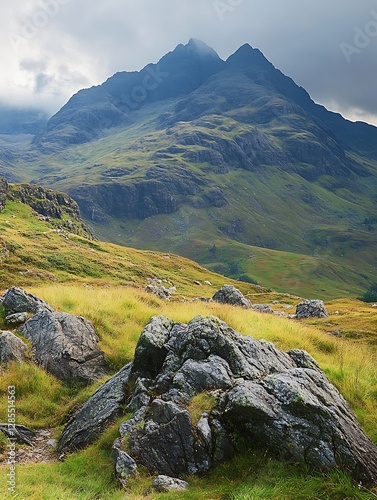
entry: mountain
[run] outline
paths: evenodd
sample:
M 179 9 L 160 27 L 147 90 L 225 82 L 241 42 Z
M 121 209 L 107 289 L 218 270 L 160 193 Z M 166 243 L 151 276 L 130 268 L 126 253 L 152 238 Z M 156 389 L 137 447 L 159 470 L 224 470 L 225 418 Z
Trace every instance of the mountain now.
M 50 119 L 47 125 L 47 131 L 36 138 L 35 143 L 40 147 L 50 149 L 51 143 L 62 144 L 75 144 L 89 141 L 100 136 L 101 131 L 123 123 L 128 123 L 131 119 L 130 114 L 141 107 L 155 102 L 189 94 L 203 84 L 209 76 L 217 72 L 223 67 L 224 63 L 219 57 L 216 52 L 198 40 L 191 39 L 187 46 L 180 45 L 172 52 L 166 55 L 156 64 L 149 64 L 139 72 L 120 72 L 111 77 L 102 85 L 83 90 L 74 95 L 62 109 Z
M 313 102 L 307 92 L 273 66 L 258 49 L 245 44 L 225 61 L 202 42 L 193 39 L 138 72 L 119 72 L 101 85 L 80 91 L 48 122 L 45 130 L 35 136 L 32 143 L 15 153 L 13 174 L 21 179 L 65 191 L 78 202 L 83 216 L 95 234 L 108 240 L 130 246 L 177 253 L 191 258 L 213 270 L 248 281 L 260 281 L 269 286 L 315 296 L 341 296 L 345 293 L 357 294 L 375 280 L 377 223 L 376 193 L 377 189 L 377 128 L 361 123 L 353 123 Z M 0 158 L 5 177 L 10 169 Z

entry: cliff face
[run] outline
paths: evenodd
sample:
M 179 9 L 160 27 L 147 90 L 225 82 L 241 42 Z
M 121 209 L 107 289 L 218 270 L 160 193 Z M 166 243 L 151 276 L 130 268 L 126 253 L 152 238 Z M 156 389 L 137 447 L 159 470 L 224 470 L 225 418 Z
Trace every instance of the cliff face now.
M 5 178 L 0 178 L 0 211 L 4 209 L 7 200 L 20 202 L 31 207 L 36 212 L 41 216 L 44 217 L 55 226 L 60 229 L 66 230 L 72 233 L 92 238 L 91 233 L 81 218 L 79 207 L 75 201 L 66 194 L 59 192 L 28 184 L 15 184 L 9 185 Z

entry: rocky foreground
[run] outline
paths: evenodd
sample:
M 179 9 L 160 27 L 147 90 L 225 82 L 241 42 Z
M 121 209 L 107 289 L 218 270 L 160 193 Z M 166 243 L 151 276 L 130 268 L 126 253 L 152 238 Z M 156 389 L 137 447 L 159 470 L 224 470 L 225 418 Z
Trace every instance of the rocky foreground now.
M 141 465 L 157 476 L 154 486 L 160 491 L 188 486 L 180 478 L 194 474 L 203 474 L 215 465 L 236 453 L 240 437 L 246 442 L 248 447 L 266 451 L 278 458 L 308 465 L 315 470 L 328 471 L 337 467 L 346 471 L 362 485 L 377 485 L 377 448 L 366 436 L 348 404 L 308 353 L 300 350 L 280 351 L 271 343 L 243 336 L 216 317 L 196 317 L 187 324 L 176 323 L 164 316 L 154 316 L 142 332 L 135 351 L 134 359 L 103 385 L 68 421 L 58 443 L 58 452 L 62 458 L 69 453 L 89 445 L 117 416 L 126 418 L 119 428 L 119 436 L 113 444 L 112 456 L 118 481 L 125 487 L 128 477 L 136 474 Z M 32 344 L 31 359 L 68 384 L 79 382 L 88 383 L 103 376 L 107 369 L 105 358 L 97 346 L 98 337 L 92 325 L 83 318 L 57 312 L 47 303 L 19 288 L 12 287 L 0 299 L 5 312 L 5 323 L 18 326 L 15 332 L 0 332 L 0 360 L 2 365 L 11 360 L 23 362 L 29 348 L 16 333 L 22 333 Z M 297 306 L 297 318 L 311 315 L 324 318 L 327 314 L 320 301 L 305 301 Z M 190 411 L 193 398 L 198 395 L 208 398 L 208 410 L 196 418 Z M 230 287 L 224 287 L 223 293 L 213 299 L 229 303 Z M 20 435 L 32 439 L 27 430 L 19 426 Z M 241 301 L 240 306 L 250 308 L 251 304 Z
M 355 480 L 365 485 L 377 483 L 377 449 L 362 430 L 349 405 L 326 377 L 312 357 L 304 351 L 292 350 L 287 353 L 277 350 L 273 344 L 242 336 L 216 317 L 196 317 L 187 325 L 174 322 L 164 316 L 153 317 L 142 333 L 135 352 L 134 361 L 125 367 L 95 393 L 71 419 L 64 430 L 58 446 L 60 452 L 69 452 L 83 447 L 93 440 L 112 418 L 121 414 L 121 406 L 126 403 L 125 413 L 131 416 L 121 424 L 113 449 L 117 477 L 124 486 L 128 476 L 136 473 L 139 465 L 143 465 L 152 473 L 174 477 L 205 473 L 217 463 L 231 456 L 237 451 L 237 436 L 243 435 L 249 446 L 269 451 L 276 457 L 308 465 L 312 468 L 324 471 L 340 468 L 350 473 Z M 198 422 L 193 422 L 188 409 L 189 402 L 196 394 L 206 392 L 216 400 L 212 410 L 201 415 Z

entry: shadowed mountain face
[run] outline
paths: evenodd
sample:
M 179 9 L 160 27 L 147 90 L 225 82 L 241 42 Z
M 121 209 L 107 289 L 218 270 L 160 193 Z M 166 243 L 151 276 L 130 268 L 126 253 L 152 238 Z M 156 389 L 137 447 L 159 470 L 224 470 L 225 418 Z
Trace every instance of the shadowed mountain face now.
M 172 52 L 167 54 L 156 64 L 149 64 L 139 72 L 118 72 L 101 85 L 83 90 L 74 95 L 62 109 L 49 120 L 46 130 L 36 137 L 35 143 L 41 146 L 56 143 L 64 145 L 86 142 L 100 136 L 102 130 L 133 121 L 132 112 L 154 102 L 187 97 L 175 107 L 174 121 L 191 120 L 207 114 L 222 114 L 252 106 L 257 109 L 244 109 L 243 121 L 263 125 L 285 116 L 297 114 L 307 122 L 314 121 L 318 128 L 323 130 L 322 135 L 334 135 L 342 144 L 377 158 L 377 128 L 364 123 L 353 123 L 313 102 L 307 92 L 274 67 L 259 50 L 245 44 L 224 63 L 215 51 L 199 40 L 191 39 L 187 45 L 180 45 Z M 273 102 L 277 97 L 280 102 Z
M 132 118 L 130 114 L 141 107 L 154 102 L 178 97 L 190 94 L 204 83 L 209 76 L 221 70 L 225 64 L 216 53 L 202 42 L 192 39 L 186 46 L 180 45 L 172 52 L 167 54 L 156 64 L 149 64 L 139 72 L 120 72 L 111 77 L 102 85 L 81 91 L 72 97 L 69 101 L 48 123 L 47 132 L 36 138 L 36 144 L 49 148 L 49 143 L 68 144 L 82 143 L 97 137 L 103 129 L 107 129 L 120 124 L 128 124 Z
M 44 131 L 35 136 L 32 146 L 20 153 L 11 148 L 13 169 L 0 155 L 0 171 L 6 176 L 8 171 L 22 179 L 68 192 L 78 203 L 85 218 L 100 237 L 131 246 L 181 253 L 223 273 L 238 277 L 265 279 L 265 271 L 255 266 L 250 245 L 279 251 L 299 253 L 322 260 L 311 261 L 311 274 L 331 284 L 335 278 L 349 291 L 357 280 L 359 287 L 367 285 L 375 268 L 377 167 L 377 128 L 363 123 L 353 123 L 313 102 L 307 92 L 273 66 L 260 51 L 246 44 L 224 61 L 203 42 L 193 39 L 186 45 L 179 45 L 156 64 L 150 64 L 139 72 L 119 72 L 101 85 L 80 91 L 49 121 Z M 302 284 L 306 273 L 299 273 L 298 282 Z M 290 282 L 286 289 L 295 290 Z M 342 269 L 333 270 L 334 263 Z

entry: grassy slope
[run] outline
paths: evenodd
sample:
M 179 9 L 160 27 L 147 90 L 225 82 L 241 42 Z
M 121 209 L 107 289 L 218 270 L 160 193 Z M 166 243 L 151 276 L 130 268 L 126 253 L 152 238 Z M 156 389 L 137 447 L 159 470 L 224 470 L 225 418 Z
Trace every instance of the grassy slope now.
M 279 167 L 266 166 L 251 172 L 236 168 L 221 174 L 213 165 L 188 162 L 180 153 L 170 154 L 158 161 L 154 155 L 175 144 L 176 137 L 199 133 L 214 139 L 231 139 L 253 128 L 228 117 L 206 117 L 195 123 L 178 123 L 167 133 L 158 129 L 157 117 L 170 109 L 164 102 L 138 111 L 129 126 L 112 130 L 108 136 L 88 144 L 68 148 L 53 155 L 28 154 L 27 158 L 19 162 L 16 171 L 26 179 L 38 179 L 42 184 L 66 191 L 76 185 L 104 183 L 131 183 L 143 177 L 150 167 L 161 161 L 172 172 L 178 167 L 191 172 L 200 178 L 208 189 L 215 185 L 221 187 L 229 204 L 223 207 L 199 207 L 196 196 L 187 196 L 180 210 L 172 215 L 158 215 L 141 221 L 110 218 L 103 224 L 92 224 L 93 231 L 102 239 L 137 248 L 174 252 L 195 260 L 201 264 L 236 278 L 244 274 L 255 280 L 278 289 L 315 296 L 340 297 L 349 292 L 356 297 L 374 281 L 375 265 L 376 224 L 364 225 L 365 218 L 377 216 L 373 195 L 377 168 L 375 163 L 353 156 L 372 176 L 352 182 L 343 179 L 343 187 L 335 177 L 323 176 L 315 183 L 310 183 L 293 171 L 288 172 Z M 208 250 L 214 245 L 228 250 L 218 252 L 217 259 Z M 124 176 L 111 177 L 111 169 L 123 169 Z M 279 146 L 279 141 L 274 130 L 265 133 Z M 193 152 L 204 148 L 194 145 L 185 145 L 186 150 Z M 294 130 L 288 124 L 283 134 L 295 136 Z M 229 269 L 229 264 L 237 262 L 236 273 Z M 255 254 L 253 263 L 245 255 Z M 297 261 L 305 263 L 301 272 Z M 264 249 L 276 249 L 272 253 Z
M 377 416 L 377 374 L 374 360 L 375 352 L 365 342 L 334 338 L 323 333 L 316 327 L 219 304 L 187 303 L 176 302 L 164 303 L 140 290 L 136 291 L 123 287 L 94 287 L 83 290 L 81 285 L 66 285 L 62 286 L 50 285 L 28 289 L 49 302 L 58 309 L 85 316 L 93 322 L 101 338 L 100 345 L 115 371 L 131 358 L 141 329 L 153 314 L 165 314 L 177 321 L 187 321 L 198 314 L 213 314 L 228 322 L 232 327 L 244 334 L 273 341 L 281 349 L 303 348 L 309 351 L 319 362 L 329 377 L 351 404 L 368 434 L 377 443 L 375 423 Z M 219 468 L 203 480 L 189 478 L 190 492 L 178 498 L 220 498 L 227 493 L 238 492 L 234 498 L 368 498 L 343 475 L 317 476 L 302 468 L 278 463 L 254 451 L 250 450 Z M 86 450 L 71 456 L 63 463 L 18 466 L 18 491 L 21 498 L 48 499 L 56 498 L 89 499 L 122 498 L 113 478 L 109 449 L 117 431 L 114 425 L 93 445 Z M 86 398 L 99 384 L 81 391 L 68 391 L 62 384 L 31 365 L 12 365 L 1 381 L 2 392 L 17 380 L 17 413 L 19 422 L 34 427 L 48 426 L 60 429 L 70 410 Z M 130 483 L 131 498 L 141 498 L 148 486 L 148 475 L 142 472 L 141 476 Z M 281 306 L 298 300 L 280 295 Z M 364 313 L 364 321 L 370 322 L 367 312 L 360 310 L 354 320 Z M 334 321 L 339 318 L 332 309 L 330 319 L 324 321 Z M 349 302 L 347 307 L 357 308 L 356 302 Z M 159 498 L 175 498 L 173 493 Z M 4 494 L 4 485 L 0 484 L 0 494 Z M 4 399 L 0 405 L 2 409 L 6 408 Z M 50 484 L 55 484 L 53 493 Z M 347 321 L 352 322 L 352 315 Z
M 227 306 L 197 302 L 182 302 L 182 295 L 193 298 L 200 294 L 209 297 L 224 279 L 185 259 L 171 255 L 130 250 L 73 236 L 57 234 L 21 203 L 9 203 L 0 216 L 1 237 L 10 253 L 2 259 L 0 290 L 17 283 L 50 302 L 57 309 L 86 317 L 92 321 L 100 335 L 100 344 L 114 372 L 131 359 L 140 332 L 150 317 L 156 314 L 164 314 L 177 321 L 187 322 L 197 314 L 218 316 L 243 334 L 266 339 L 283 349 L 304 348 L 314 356 L 332 381 L 350 402 L 366 431 L 377 444 L 376 423 L 377 418 L 376 321 L 375 309 L 350 299 L 329 303 L 330 317 L 324 320 L 297 322 Z M 255 451 L 247 450 L 230 462 L 219 467 L 203 479 L 189 478 L 190 491 L 177 497 L 184 498 L 232 499 L 251 498 L 285 499 L 298 498 L 370 498 L 371 494 L 353 485 L 345 475 L 337 473 L 323 476 L 293 465 L 281 464 Z M 109 448 L 117 434 L 117 425 L 110 427 L 96 443 L 85 450 L 69 457 L 66 462 L 17 466 L 18 498 L 33 499 L 122 499 L 123 495 L 114 480 Z M 53 427 L 58 435 L 70 411 L 88 398 L 101 383 L 82 389 L 68 389 L 55 379 L 33 364 L 12 364 L 0 379 L 0 421 L 5 419 L 7 386 L 17 384 L 17 422 L 36 428 Z M 147 278 L 154 275 L 174 281 L 178 288 L 177 298 L 168 304 L 142 291 Z M 299 302 L 297 297 L 266 292 L 247 284 L 239 285 L 253 302 L 281 301 L 274 308 L 282 310 Z M 152 480 L 143 472 L 129 484 L 131 498 L 143 498 Z M 340 328 L 345 330 L 345 337 L 332 337 L 323 332 Z M 213 287 L 198 287 L 193 280 L 211 279 Z M 7 499 L 6 484 L 4 479 L 0 484 L 0 496 Z M 148 498 L 174 498 L 178 495 L 153 495 Z M 1 474 L 7 474 L 7 466 L 0 466 Z M 28 274 L 20 275 L 26 268 L 30 269 Z M 0 329 L 5 327 L 0 320 Z
M 179 294 L 184 295 L 200 288 L 193 282 L 210 280 L 215 287 L 223 284 L 224 278 L 201 267 L 193 262 L 178 256 L 153 252 L 144 252 L 86 239 L 75 235 L 56 231 L 51 224 L 41 221 L 31 208 L 18 202 L 7 202 L 6 208 L 0 214 L 0 288 L 5 289 L 12 285 L 29 285 L 49 281 L 53 282 L 86 283 L 90 280 L 91 284 L 102 285 L 146 286 L 148 278 L 156 277 L 168 280 L 177 286 Z

